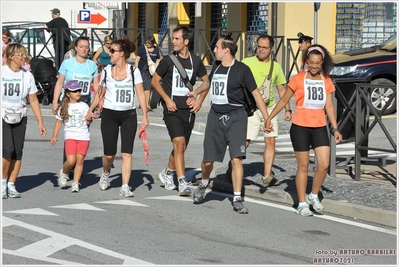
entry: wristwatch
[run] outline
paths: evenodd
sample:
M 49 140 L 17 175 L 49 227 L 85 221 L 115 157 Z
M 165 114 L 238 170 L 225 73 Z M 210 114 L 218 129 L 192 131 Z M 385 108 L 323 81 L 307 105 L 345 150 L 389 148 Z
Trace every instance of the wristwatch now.
M 334 133 L 339 131 L 339 129 L 337 128 L 332 128 L 331 131 L 331 135 L 334 135 Z

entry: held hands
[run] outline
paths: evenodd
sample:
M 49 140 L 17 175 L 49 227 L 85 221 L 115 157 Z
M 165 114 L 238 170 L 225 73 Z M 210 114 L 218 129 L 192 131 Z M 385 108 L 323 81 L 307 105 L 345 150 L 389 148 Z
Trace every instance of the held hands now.
M 90 122 L 90 124 L 93 120 L 94 114 L 92 111 L 90 111 L 86 114 L 85 118 L 86 122 Z
M 86 124 L 89 125 L 93 122 L 93 119 L 94 115 L 92 112 L 92 116 L 91 119 L 87 119 L 87 115 L 85 118 Z
M 202 103 L 199 102 L 201 101 L 197 101 L 198 94 L 194 91 L 192 91 L 186 94 L 187 98 L 186 103 L 190 108 L 192 113 L 195 113 L 199 111 L 201 107 Z
M 265 120 L 263 128 L 264 132 L 268 133 L 273 132 L 274 132 L 273 125 L 271 121 L 270 116 L 269 118 Z

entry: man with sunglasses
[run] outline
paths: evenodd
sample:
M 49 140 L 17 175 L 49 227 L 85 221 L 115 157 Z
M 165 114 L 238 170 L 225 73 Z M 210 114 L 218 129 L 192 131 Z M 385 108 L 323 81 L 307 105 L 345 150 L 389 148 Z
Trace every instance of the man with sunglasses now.
M 265 104 L 268 110 L 268 114 L 270 114 L 276 103 L 274 91 L 274 87 L 276 86 L 280 99 L 284 94 L 286 81 L 284 73 L 279 63 L 274 61 L 271 57 L 274 45 L 274 40 L 272 36 L 268 35 L 260 35 L 257 40 L 257 52 L 256 56 L 243 59 L 242 62 L 250 67 L 251 71 L 254 76 L 258 88 L 260 88 L 264 82 L 265 78 L 269 75 L 273 60 L 273 66 L 271 75 L 270 92 L 269 102 Z M 278 136 L 278 121 L 276 116 L 272 122 L 275 131 L 267 133 L 262 131 L 263 133 L 265 146 L 263 154 L 264 167 L 263 174 L 262 185 L 266 187 L 269 186 L 276 186 L 281 183 L 275 176 L 272 171 L 272 168 L 275 156 L 276 137 Z M 248 118 L 247 137 L 246 146 L 248 147 L 251 141 L 257 139 L 259 131 L 263 127 L 264 121 L 263 117 L 259 109 L 254 114 L 254 115 Z M 289 102 L 287 103 L 285 113 L 285 120 L 287 121 L 291 120 L 292 111 L 291 111 Z
M 193 38 L 193 32 L 184 26 L 178 26 L 173 30 L 172 39 L 173 53 L 164 57 L 160 62 L 152 79 L 151 84 L 160 96 L 162 105 L 164 109 L 163 118 L 173 145 L 173 149 L 169 157 L 169 161 L 167 167 L 159 175 L 160 180 L 164 183 L 166 190 L 174 190 L 176 187 L 174 183 L 175 172 L 179 183 L 178 192 L 180 196 L 191 194 L 191 189 L 188 182 L 185 177 L 185 163 L 184 154 L 188 144 L 195 121 L 195 114 L 201 107 L 209 88 L 209 83 L 207 71 L 203 63 L 199 57 L 189 52 L 189 46 Z M 191 91 L 183 80 L 178 69 L 172 60 L 174 56 L 182 66 L 191 85 L 195 85 L 197 77 L 201 77 L 202 83 L 199 88 L 204 88 L 203 93 L 194 102 L 187 103 L 188 98 L 187 93 Z

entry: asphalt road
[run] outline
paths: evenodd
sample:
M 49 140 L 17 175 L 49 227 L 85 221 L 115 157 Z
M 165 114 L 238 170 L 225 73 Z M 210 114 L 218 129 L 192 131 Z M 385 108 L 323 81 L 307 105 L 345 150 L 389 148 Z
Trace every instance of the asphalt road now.
M 307 218 L 296 215 L 291 207 L 257 199 L 245 198 L 245 203 L 250 212 L 246 215 L 240 215 L 233 211 L 229 194 L 214 191 L 207 194 L 203 204 L 193 205 L 191 197 L 178 197 L 176 191 L 166 191 L 158 179 L 158 173 L 165 167 L 171 148 L 169 137 L 163 124 L 152 123 L 147 130 L 150 149 L 150 161 L 147 167 L 144 162 L 144 155 L 140 141 L 136 136 L 131 183 L 135 197 L 127 199 L 119 196 L 121 157 L 117 156 L 111 174 L 111 187 L 105 191 L 99 190 L 98 181 L 101 170 L 102 143 L 99 128 L 100 120 L 95 120 L 91 127 L 91 142 L 79 193 L 71 193 L 70 188 L 60 189 L 57 182 L 57 174 L 62 165 L 62 134 L 56 146 L 51 147 L 49 141 L 51 137 L 54 120 L 54 116 L 44 116 L 48 134 L 45 138 L 40 138 L 34 116 L 29 116 L 22 168 L 16 186 L 23 196 L 19 199 L 7 199 L 2 201 L 3 253 L 3 265 L 47 265 L 51 264 L 72 265 L 154 265 L 255 265 L 324 264 L 328 261 L 338 264 L 397 265 L 397 238 L 396 229 L 358 222 L 342 217 L 326 215 Z M 194 131 L 187 150 L 186 171 L 193 175 L 197 174 L 202 156 L 203 133 Z

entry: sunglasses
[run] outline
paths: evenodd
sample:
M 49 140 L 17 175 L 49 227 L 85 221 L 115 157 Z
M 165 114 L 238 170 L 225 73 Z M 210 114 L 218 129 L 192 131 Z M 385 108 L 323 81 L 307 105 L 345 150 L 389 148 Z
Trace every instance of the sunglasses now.
M 18 57 L 23 57 L 23 56 L 27 57 L 29 55 L 25 53 L 17 53 L 14 55 L 20 56 Z
M 112 54 L 114 54 L 116 52 L 121 52 L 124 50 L 116 50 L 112 48 L 110 50 L 111 55 Z
M 76 91 L 71 91 L 67 89 L 66 88 L 67 92 L 74 93 L 79 93 L 77 92 L 81 93 L 82 91 L 82 89 L 74 90 Z

